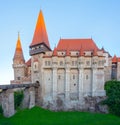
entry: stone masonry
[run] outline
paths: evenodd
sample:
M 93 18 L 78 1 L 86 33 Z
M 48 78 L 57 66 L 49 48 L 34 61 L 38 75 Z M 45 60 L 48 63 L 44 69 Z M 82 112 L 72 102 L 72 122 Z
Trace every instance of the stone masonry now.
M 13 84 L 15 85 L 0 85 L 0 89 L 2 90 L 0 94 L 0 104 L 2 107 L 4 116 L 6 117 L 10 117 L 10 116 L 14 115 L 15 111 L 16 112 L 14 108 L 14 91 L 18 91 L 22 89 L 24 92 L 24 99 L 23 99 L 21 107 L 24 108 L 31 108 L 35 106 L 36 105 L 35 103 L 39 104 L 37 103 L 40 103 L 36 101 L 36 102 L 34 101 L 38 99 L 35 98 L 39 98 L 38 97 L 37 93 L 39 93 L 35 91 L 38 90 L 35 88 L 39 88 L 39 84 L 25 84 L 17 85 Z

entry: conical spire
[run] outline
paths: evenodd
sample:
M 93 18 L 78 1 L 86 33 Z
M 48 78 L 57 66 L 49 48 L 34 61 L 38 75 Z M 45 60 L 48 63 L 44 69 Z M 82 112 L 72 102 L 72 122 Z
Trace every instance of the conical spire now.
M 18 34 L 18 38 L 16 46 L 16 48 L 13 60 L 17 59 L 22 61 L 25 62 L 24 58 L 21 44 L 19 32 Z
M 57 56 L 57 48 L 55 47 L 53 51 L 53 56 Z
M 41 43 L 45 43 L 47 46 L 48 47 L 50 48 L 49 41 L 48 42 L 48 37 L 45 24 L 43 15 L 41 9 L 37 20 L 36 27 L 34 33 L 33 39 L 31 45 L 29 46 L 32 46 L 37 45 Z
M 20 38 L 19 31 L 18 33 L 18 38 L 16 46 L 16 51 L 22 51 L 21 43 Z

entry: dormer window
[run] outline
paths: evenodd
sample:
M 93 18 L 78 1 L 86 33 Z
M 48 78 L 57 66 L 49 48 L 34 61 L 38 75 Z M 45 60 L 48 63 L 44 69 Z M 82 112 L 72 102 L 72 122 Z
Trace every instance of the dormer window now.
M 76 53 L 77 57 L 79 54 L 80 53 Z

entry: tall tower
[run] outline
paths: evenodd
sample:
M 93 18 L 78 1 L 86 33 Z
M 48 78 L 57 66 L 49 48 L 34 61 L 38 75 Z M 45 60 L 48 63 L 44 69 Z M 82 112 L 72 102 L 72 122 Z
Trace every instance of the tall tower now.
M 21 83 L 23 78 L 25 77 L 25 62 L 22 49 L 20 38 L 19 33 L 18 34 L 18 38 L 17 42 L 14 56 L 13 61 L 14 76 L 14 80 L 17 82 Z
M 41 10 L 40 11 L 40 12 L 38 16 L 38 19 L 37 20 L 35 29 L 32 42 L 31 41 L 30 47 L 31 63 L 31 79 L 34 84 L 34 82 L 38 82 L 42 83 L 43 71 L 43 66 L 42 68 L 43 62 L 43 54 L 47 51 L 51 51 L 51 50 L 49 42 L 47 33 L 45 24 L 43 14 Z
M 50 51 L 51 49 L 50 50 L 50 45 L 48 39 L 48 37 L 45 24 L 44 19 L 42 12 L 41 10 L 40 12 L 37 20 L 36 27 L 34 33 L 33 39 L 31 44 L 30 47 L 30 54 L 31 56 L 34 55 L 38 54 L 43 53 L 46 51 Z

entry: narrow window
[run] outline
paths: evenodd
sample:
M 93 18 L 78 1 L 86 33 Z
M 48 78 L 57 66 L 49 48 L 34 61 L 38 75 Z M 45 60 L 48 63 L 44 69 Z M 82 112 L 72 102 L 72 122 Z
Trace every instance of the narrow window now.
M 90 65 L 90 61 L 86 61 L 86 64 L 89 65 Z
M 58 77 L 59 81 L 61 78 L 60 74 Z
M 75 75 L 73 75 L 73 79 L 75 79 Z
M 47 61 L 45 61 L 45 66 L 47 66 Z
M 86 75 L 86 81 L 88 79 L 88 75 Z
M 17 77 L 18 80 L 20 80 L 20 77 Z
M 36 67 L 36 64 L 34 66 L 36 70 L 37 65 Z
M 74 66 L 74 61 L 72 61 L 72 66 Z
M 50 61 L 48 61 L 48 65 L 50 66 Z
M 63 61 L 60 61 L 60 66 L 64 65 L 63 64 Z

